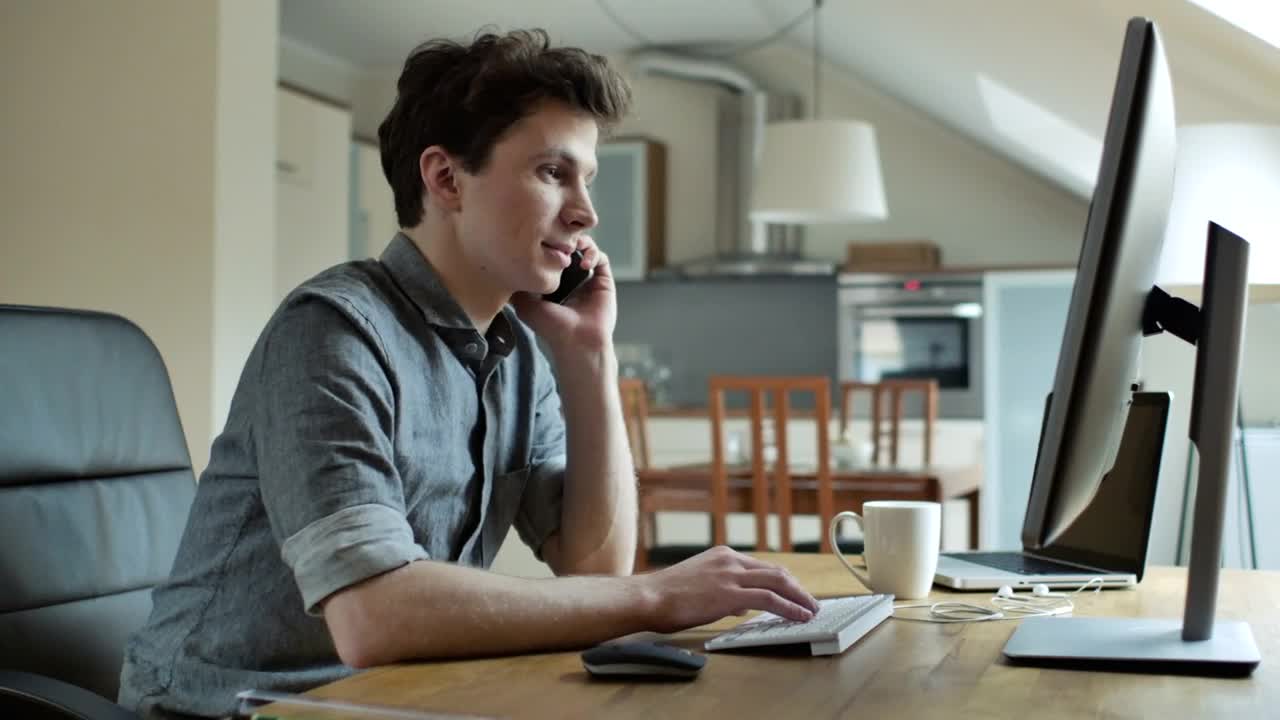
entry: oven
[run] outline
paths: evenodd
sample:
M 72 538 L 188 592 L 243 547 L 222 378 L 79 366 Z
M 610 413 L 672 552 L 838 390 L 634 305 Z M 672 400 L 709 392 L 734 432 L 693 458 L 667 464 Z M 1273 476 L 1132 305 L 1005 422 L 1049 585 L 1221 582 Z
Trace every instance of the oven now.
M 938 414 L 941 418 L 982 418 L 982 367 L 982 275 L 936 272 L 923 274 L 888 274 L 848 273 L 838 276 L 838 343 L 840 379 L 873 382 L 890 379 L 936 379 L 940 388 Z M 910 406 L 911 397 L 906 412 L 915 416 L 920 408 Z

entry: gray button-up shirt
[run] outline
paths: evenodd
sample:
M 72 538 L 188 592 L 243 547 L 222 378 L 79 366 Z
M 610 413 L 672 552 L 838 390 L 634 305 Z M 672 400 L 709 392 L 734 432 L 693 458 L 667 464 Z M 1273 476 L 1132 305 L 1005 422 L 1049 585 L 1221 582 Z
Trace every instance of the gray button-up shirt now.
M 415 560 L 432 559 L 488 568 L 512 524 L 535 551 L 559 528 L 565 458 L 564 427 L 552 373 L 531 332 L 507 306 L 482 337 L 447 292 L 427 261 L 407 237 L 397 234 L 380 259 L 346 263 L 312 278 L 287 296 L 258 339 L 241 376 L 224 431 L 213 444 L 169 581 L 156 589 L 150 621 L 129 642 L 122 678 L 120 703 L 146 713 L 158 709 L 213 716 L 231 712 L 235 693 L 247 688 L 299 690 L 341 678 L 353 671 L 341 664 L 317 605 L 333 592 Z

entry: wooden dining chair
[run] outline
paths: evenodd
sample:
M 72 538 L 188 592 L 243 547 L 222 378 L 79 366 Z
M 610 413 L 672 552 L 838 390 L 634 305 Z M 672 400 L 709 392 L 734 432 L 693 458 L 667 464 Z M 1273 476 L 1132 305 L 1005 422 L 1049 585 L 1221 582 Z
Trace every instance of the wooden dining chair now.
M 639 513 L 638 540 L 634 568 L 638 573 L 656 566 L 670 566 L 710 548 L 708 544 L 674 543 L 661 543 L 658 537 L 657 514 L 661 512 L 690 512 L 711 513 L 710 466 L 703 469 L 655 467 L 652 462 L 647 428 L 649 408 L 647 387 L 642 379 L 622 377 L 618 382 L 623 415 L 637 477 Z M 646 478 L 658 476 L 677 480 L 674 487 L 668 484 L 646 482 Z
M 767 529 L 769 516 L 776 513 L 779 523 L 779 552 L 793 552 L 791 529 L 792 504 L 791 447 L 789 440 L 790 398 L 793 393 L 808 393 L 814 396 L 814 415 L 817 438 L 817 466 L 815 477 L 820 526 L 823 530 L 819 544 L 821 552 L 831 552 L 829 538 L 825 530 L 834 515 L 834 498 L 831 479 L 829 426 L 830 410 L 830 381 L 824 376 L 777 377 L 744 376 L 712 376 L 709 381 L 709 405 L 712 429 L 712 470 L 711 474 L 712 542 L 717 545 L 727 543 L 727 518 L 730 511 L 730 482 L 725 447 L 726 393 L 746 393 L 749 400 L 751 463 L 751 511 L 755 514 L 756 551 L 769 550 Z M 772 420 L 776 455 L 771 467 L 766 467 L 764 433 L 767 407 Z
M 634 466 L 638 471 L 648 469 L 650 465 L 647 427 L 648 409 L 647 387 L 642 379 L 630 377 L 621 377 L 618 382 L 622 408 L 628 439 L 632 454 Z
M 850 422 L 854 402 L 859 392 L 869 392 L 871 403 L 872 461 L 878 465 L 886 457 L 890 465 L 898 465 L 902 421 L 904 413 L 904 397 L 911 393 L 920 393 L 923 404 L 922 419 L 923 423 L 922 454 L 922 463 L 925 468 L 931 466 L 934 428 L 937 415 L 939 385 L 935 379 L 921 380 L 891 379 L 873 383 L 846 381 L 840 383 L 840 433 L 843 438 Z M 887 453 L 882 451 L 887 440 Z
M 642 378 L 620 377 L 618 381 L 620 400 L 626 432 L 639 487 L 644 489 L 643 474 L 650 470 L 650 461 L 647 426 L 648 416 L 648 397 L 647 388 Z M 649 556 L 657 535 L 656 512 L 669 506 L 661 492 L 646 492 L 642 490 L 638 499 L 640 506 L 637 553 L 634 566 L 637 572 L 648 569 L 651 564 Z
M 647 425 L 649 410 L 647 386 L 641 378 L 621 377 L 618 382 L 621 403 L 628 440 L 637 476 L 639 513 L 638 540 L 634 568 L 638 573 L 656 566 L 672 565 L 708 549 L 707 545 L 659 543 L 657 517 L 658 512 L 711 512 L 709 471 L 677 470 L 655 467 L 652 462 Z M 680 487 L 656 486 L 645 478 L 658 475 L 669 478 L 682 477 L 687 481 Z

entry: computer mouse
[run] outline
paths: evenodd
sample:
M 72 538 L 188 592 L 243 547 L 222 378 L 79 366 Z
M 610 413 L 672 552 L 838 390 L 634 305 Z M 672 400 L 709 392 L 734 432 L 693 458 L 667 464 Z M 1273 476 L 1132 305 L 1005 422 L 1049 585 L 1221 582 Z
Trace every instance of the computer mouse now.
M 615 641 L 602 644 L 583 652 L 581 656 L 585 669 L 594 676 L 607 677 L 637 677 L 683 679 L 694 679 L 707 662 L 707 657 L 688 650 L 652 641 Z

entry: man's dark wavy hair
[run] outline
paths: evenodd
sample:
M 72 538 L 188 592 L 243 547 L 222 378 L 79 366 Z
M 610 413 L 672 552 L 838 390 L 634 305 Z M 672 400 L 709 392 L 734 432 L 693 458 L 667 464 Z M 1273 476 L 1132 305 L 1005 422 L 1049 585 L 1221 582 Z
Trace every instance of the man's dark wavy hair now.
M 397 84 L 397 99 L 378 130 L 382 167 L 394 194 L 397 219 L 401 227 L 414 227 L 423 219 L 423 186 L 418 161 L 425 148 L 438 144 L 460 160 L 466 172 L 477 173 L 487 165 L 494 144 L 512 125 L 529 114 L 544 100 L 555 100 L 594 117 L 605 132 L 620 121 L 628 111 L 632 95 L 626 80 L 601 57 L 573 47 L 552 48 L 545 30 L 514 30 L 504 35 L 481 33 L 469 46 L 445 39 L 430 40 L 414 49 L 407 58 Z

